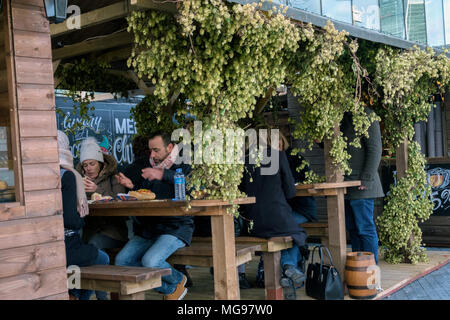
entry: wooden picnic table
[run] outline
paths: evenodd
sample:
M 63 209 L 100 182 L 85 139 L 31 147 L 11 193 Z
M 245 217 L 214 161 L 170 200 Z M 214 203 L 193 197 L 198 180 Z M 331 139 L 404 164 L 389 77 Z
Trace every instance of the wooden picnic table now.
M 89 205 L 89 211 L 91 216 L 196 216 L 211 216 L 212 241 L 214 274 L 214 287 L 216 300 L 235 300 L 240 299 L 236 265 L 235 246 L 234 221 L 233 216 L 226 213 L 226 209 L 233 204 L 248 204 L 255 203 L 255 197 L 249 197 L 236 199 L 231 203 L 226 201 L 216 200 L 193 200 L 190 202 L 191 206 L 188 210 L 187 202 L 183 201 L 161 200 L 139 201 L 115 201 L 100 203 L 93 203 Z
M 344 281 L 344 269 L 346 261 L 346 239 L 345 216 L 345 212 L 344 195 L 348 187 L 356 187 L 361 185 L 361 181 L 330 182 L 311 184 L 300 184 L 296 185 L 297 192 L 296 193 L 297 196 L 327 196 L 328 232 L 328 245 L 333 258 L 333 261 L 340 274 L 341 277 Z

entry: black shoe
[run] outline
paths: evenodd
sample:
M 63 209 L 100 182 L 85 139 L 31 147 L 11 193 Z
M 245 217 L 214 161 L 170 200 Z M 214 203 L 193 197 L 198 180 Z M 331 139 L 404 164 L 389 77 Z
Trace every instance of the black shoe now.
M 284 265 L 283 268 L 283 275 L 293 281 L 294 288 L 299 287 L 303 285 L 306 278 L 305 274 L 302 272 L 296 267 L 292 265 Z
M 172 267 L 177 270 L 181 272 L 186 276 L 187 280 L 184 286 L 187 288 L 188 288 L 192 287 L 193 283 L 193 282 L 187 270 L 185 265 L 182 265 L 176 264 Z
M 264 268 L 263 259 L 261 258 L 258 265 L 258 269 L 256 277 L 256 287 L 261 288 L 265 288 L 264 275 Z
M 258 269 L 258 272 L 256 278 L 256 287 L 261 288 L 265 288 L 264 275 L 264 270 L 260 271 Z
M 280 280 L 280 285 L 282 286 L 283 290 L 284 299 L 287 300 L 296 300 L 296 290 L 294 286 L 293 281 L 289 278 L 285 276 L 283 276 Z
M 248 289 L 252 288 L 246 277 L 246 274 L 244 273 L 239 273 L 239 285 L 240 289 Z

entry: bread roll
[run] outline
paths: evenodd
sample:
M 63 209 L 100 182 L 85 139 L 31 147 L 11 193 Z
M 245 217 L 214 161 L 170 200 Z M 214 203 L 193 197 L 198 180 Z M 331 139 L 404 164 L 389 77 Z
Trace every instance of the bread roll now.
M 154 200 L 156 197 L 156 195 L 152 192 L 149 190 L 141 189 L 137 191 L 130 191 L 128 194 L 128 195 L 136 198 L 139 200 Z

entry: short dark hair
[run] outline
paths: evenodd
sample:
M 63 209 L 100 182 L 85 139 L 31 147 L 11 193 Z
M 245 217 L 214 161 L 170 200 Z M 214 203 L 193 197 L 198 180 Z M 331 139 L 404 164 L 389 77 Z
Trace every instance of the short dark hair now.
M 135 158 L 139 158 L 143 156 L 148 155 L 149 151 L 148 141 L 149 141 L 148 137 L 147 137 L 143 135 L 138 135 L 134 137 L 132 144 L 132 148 Z
M 165 147 L 167 147 L 170 143 L 174 144 L 173 143 L 171 139 L 171 135 L 165 132 L 161 131 L 157 131 L 149 135 L 149 140 L 151 140 L 159 136 L 162 138 Z

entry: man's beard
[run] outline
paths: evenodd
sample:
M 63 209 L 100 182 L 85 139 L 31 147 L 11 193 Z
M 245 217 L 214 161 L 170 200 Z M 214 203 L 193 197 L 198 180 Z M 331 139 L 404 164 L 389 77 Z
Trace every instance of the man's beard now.
M 160 160 L 155 158 L 151 159 L 154 161 L 155 165 L 158 165 L 164 161 L 169 155 L 169 154 L 166 149 L 166 154 L 164 158 Z

